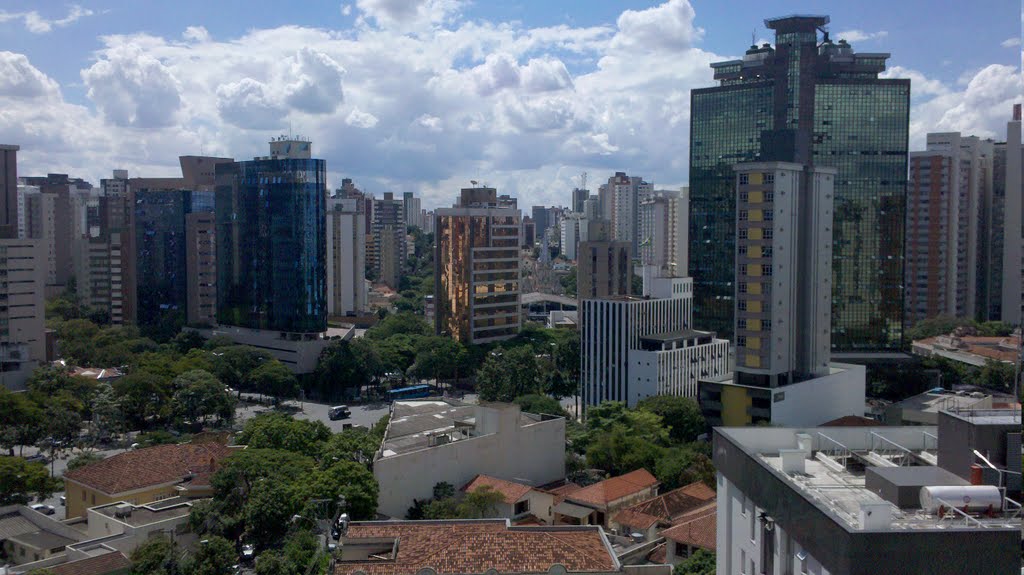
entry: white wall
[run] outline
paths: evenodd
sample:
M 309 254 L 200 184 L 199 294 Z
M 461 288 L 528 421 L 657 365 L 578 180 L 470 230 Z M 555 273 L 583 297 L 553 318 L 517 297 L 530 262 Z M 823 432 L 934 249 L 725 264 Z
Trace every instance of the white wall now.
M 462 440 L 444 445 L 380 459 L 374 462 L 373 471 L 379 485 L 378 512 L 395 518 L 404 518 L 414 499 L 427 499 L 431 497 L 435 483 L 445 481 L 459 489 L 478 474 L 485 474 L 502 479 L 535 485 L 541 485 L 563 478 L 565 474 L 565 419 L 553 419 L 519 427 L 503 428 L 497 433 Z
M 711 343 L 673 350 L 661 351 L 629 350 L 629 358 L 631 383 L 628 404 L 631 408 L 639 401 L 652 395 L 670 395 L 697 398 L 698 380 L 707 377 L 715 377 L 728 373 L 729 341 L 716 339 Z
M 848 415 L 864 416 L 865 400 L 866 371 L 865 366 L 831 363 L 832 374 L 795 384 L 773 389 L 773 402 L 771 406 L 772 425 L 789 427 L 814 426 Z

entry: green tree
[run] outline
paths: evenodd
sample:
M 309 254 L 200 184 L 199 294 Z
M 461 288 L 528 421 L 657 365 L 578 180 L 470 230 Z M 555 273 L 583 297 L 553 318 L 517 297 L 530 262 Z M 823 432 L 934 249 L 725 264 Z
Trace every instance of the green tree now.
M 283 486 L 303 486 L 315 478 L 315 466 L 312 458 L 285 450 L 256 448 L 250 446 L 246 449 L 232 454 L 222 461 L 220 468 L 214 473 L 211 482 L 216 500 L 221 501 L 230 509 L 237 509 L 243 507 L 255 485 L 265 483 L 279 484 Z
M 447 499 L 433 500 L 425 504 L 423 508 L 423 519 L 431 520 L 460 518 L 460 513 L 456 502 L 452 497 Z
M 674 567 L 673 575 L 715 575 L 716 571 L 716 558 L 715 553 L 701 549 L 699 549 Z
M 617 424 L 612 427 L 610 431 L 602 433 L 590 444 L 586 452 L 586 459 L 589 467 L 603 470 L 612 475 L 620 475 L 642 468 L 653 469 L 664 453 L 663 447 L 641 437 L 637 437 L 633 431 L 626 426 Z
M 669 437 L 674 443 L 686 443 L 696 440 L 699 435 L 705 432 L 706 426 L 705 420 L 696 401 L 690 398 L 665 395 L 657 395 L 646 398 L 638 403 L 637 409 L 648 411 L 661 416 L 663 422 L 670 426 Z
M 82 452 L 68 461 L 66 468 L 67 471 L 71 471 L 104 460 L 103 456 L 96 452 L 86 451 L 87 452 Z
M 299 390 L 298 382 L 295 376 L 287 366 L 275 359 L 264 362 L 250 373 L 248 379 L 249 386 L 262 394 L 272 396 L 276 402 L 280 402 L 282 399 L 296 397 Z
M 41 443 L 49 452 L 51 460 L 55 458 L 57 454 L 72 449 L 80 434 L 82 426 L 81 416 L 75 411 L 68 408 L 66 402 L 54 401 L 45 407 L 42 427 L 44 438 Z
M 473 519 L 476 518 L 488 518 L 496 516 L 498 505 L 504 502 L 504 497 L 500 492 L 496 491 L 489 485 L 485 485 L 473 491 L 466 493 L 463 501 L 459 504 L 458 509 L 460 517 Z
M 0 506 L 19 504 L 26 504 L 33 498 L 44 499 L 50 496 L 58 487 L 57 482 L 49 476 L 47 469 L 42 463 L 29 462 L 19 457 L 0 456 Z
M 120 399 L 116 394 L 111 383 L 102 383 L 96 386 L 91 402 L 91 427 L 96 436 L 101 437 L 111 436 L 124 430 L 125 418 Z
M 177 389 L 171 402 L 172 410 L 177 418 L 189 421 L 205 420 L 209 417 L 215 417 L 223 421 L 229 421 L 233 419 L 237 400 L 213 374 L 203 370 L 193 370 L 181 374 L 172 381 L 172 386 Z
M 26 394 L 9 392 L 6 388 L 0 386 L 0 446 L 9 450 L 9 454 L 13 455 L 14 447 L 22 447 L 36 443 L 42 436 L 42 425 L 43 413 L 36 403 L 30 400 Z
M 80 412 L 84 411 L 89 404 L 97 384 L 93 380 L 72 375 L 69 368 L 49 365 L 35 370 L 26 382 L 26 386 L 30 397 L 40 405 L 45 404 L 54 398 L 63 397 L 73 400 L 77 405 L 75 409 Z
M 437 482 L 433 488 L 433 499 L 437 500 L 454 498 L 456 494 L 455 486 L 448 482 Z
M 150 432 L 141 434 L 137 436 L 136 441 L 140 447 L 149 447 L 157 445 L 174 444 L 184 441 L 184 438 L 175 435 L 167 431 L 161 430 L 155 430 Z
M 132 575 L 174 575 L 180 572 L 179 567 L 179 553 L 170 539 L 162 535 L 158 535 L 147 539 L 131 553 Z
M 329 466 L 338 461 L 349 461 L 369 466 L 380 444 L 380 439 L 368 430 L 361 428 L 350 428 L 334 434 L 323 445 L 319 458 L 324 466 Z
M 365 337 L 377 340 L 384 340 L 398 334 L 426 336 L 433 335 L 433 329 L 423 318 L 412 313 L 406 312 L 402 312 L 387 316 L 375 326 L 365 332 Z
M 661 458 L 659 458 L 652 469 L 655 475 L 662 484 L 663 489 L 669 490 L 700 481 L 713 488 L 715 487 L 715 470 L 707 454 L 696 448 L 697 444 L 691 444 L 686 446 L 675 447 L 665 450 Z
M 247 533 L 260 548 L 271 546 L 282 540 L 287 532 L 292 517 L 301 510 L 303 493 L 296 489 L 294 484 L 268 479 L 269 480 L 256 482 L 248 493 L 242 511 Z
M 378 374 L 380 361 L 376 352 L 372 347 L 348 341 L 336 341 L 322 351 L 314 376 L 322 395 L 334 396 L 340 390 L 349 397 L 356 396 L 363 386 L 370 385 Z
M 170 342 L 177 350 L 180 354 L 186 354 L 193 349 L 201 348 L 205 345 L 205 340 L 199 332 L 191 330 L 182 330 L 173 337 Z
M 166 377 L 147 372 L 133 372 L 114 382 L 114 389 L 120 399 L 123 412 L 128 423 L 132 429 L 142 429 L 148 427 L 150 423 L 167 417 L 170 412 L 168 391 L 170 386 L 170 379 Z
M 334 500 L 339 496 L 344 497 L 347 507 L 347 511 L 354 520 L 368 520 L 375 519 L 379 492 L 379 487 L 375 478 L 366 466 L 349 461 L 340 461 L 327 468 L 320 476 L 314 490 L 320 497 Z
M 422 338 L 416 345 L 417 350 L 414 362 L 410 369 L 413 376 L 423 379 L 434 379 L 438 381 L 455 379 L 459 375 L 460 369 L 465 373 L 464 365 L 467 359 L 467 353 L 465 347 L 459 342 L 450 338 L 433 336 Z
M 288 575 L 294 572 L 294 567 L 285 557 L 281 552 L 274 550 L 261 553 L 256 559 L 255 570 L 257 575 Z
M 532 350 L 527 346 L 521 346 L 508 349 L 500 349 L 492 353 L 485 361 L 477 375 L 477 390 L 481 399 L 485 401 L 501 401 L 510 402 L 520 396 L 538 392 L 540 380 L 540 368 Z
M 248 346 L 238 345 L 232 345 L 216 348 L 212 351 L 214 367 L 214 374 L 226 385 L 233 388 L 241 389 L 249 382 L 250 374 L 263 363 L 273 358 L 267 353 Z M 208 345 L 217 338 L 212 338 L 207 343 Z
M 1001 391 L 1013 392 L 1012 385 L 1015 372 L 1015 368 L 1013 364 L 989 359 L 981 369 L 978 375 L 978 385 Z
M 230 539 L 237 539 L 241 534 L 241 517 L 237 514 L 231 514 L 221 502 L 210 499 L 194 500 L 190 511 L 188 523 L 191 530 L 200 535 L 208 534 L 221 536 Z
M 562 286 L 565 290 L 565 295 L 569 297 L 577 297 L 577 266 L 570 267 L 569 273 L 561 277 L 559 281 Z
M 312 565 L 320 550 L 317 538 L 311 531 L 303 529 L 294 533 L 286 539 L 283 549 L 283 554 L 289 570 L 285 572 L 295 575 L 300 575 L 307 572 L 307 568 Z
M 199 547 L 193 557 L 191 575 L 230 575 L 235 573 L 234 566 L 237 561 L 237 557 L 233 545 L 225 538 L 213 535 L 201 540 Z
M 546 395 L 536 394 L 529 394 L 515 398 L 514 403 L 520 406 L 521 410 L 528 413 L 541 414 L 545 414 L 561 416 L 566 416 L 567 414 L 558 401 L 553 398 Z
M 240 444 L 246 445 L 251 449 L 272 449 L 283 450 L 311 457 L 319 457 L 326 443 L 332 436 L 330 429 L 321 422 L 295 419 L 287 415 L 279 413 L 265 413 L 247 421 L 242 431 L 235 440 Z
M 202 370 L 216 375 L 217 367 L 214 361 L 214 357 L 213 353 L 201 348 L 193 348 L 187 352 L 181 357 L 174 362 L 171 369 L 176 376 L 192 370 Z

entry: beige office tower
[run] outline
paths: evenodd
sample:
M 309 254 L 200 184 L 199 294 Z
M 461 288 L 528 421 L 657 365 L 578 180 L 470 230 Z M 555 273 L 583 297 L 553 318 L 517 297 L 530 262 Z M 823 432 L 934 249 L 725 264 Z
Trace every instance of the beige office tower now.
M 519 250 L 520 242 L 520 213 L 513 198 L 497 195 L 495 188 L 462 188 L 459 202 L 451 208 L 442 208 L 435 211 L 436 246 L 435 259 L 435 329 L 438 334 L 450 336 L 466 344 L 477 344 L 513 338 L 519 331 L 521 319 Z
M 336 196 L 328 199 L 326 216 L 327 272 L 327 300 L 329 316 L 359 315 L 367 310 L 367 296 L 365 276 L 366 260 L 366 229 L 364 209 L 364 202 L 356 198 L 344 198 Z
M 580 242 L 577 252 L 577 292 L 579 301 L 631 294 L 632 279 L 631 242 L 611 240 L 612 231 L 610 223 L 606 220 L 587 221 L 587 240 Z
M 639 259 L 644 266 L 655 266 L 662 277 L 687 277 L 688 229 L 688 187 L 680 190 L 657 190 L 639 205 Z
M 32 371 L 47 360 L 45 340 L 45 306 L 44 291 L 46 276 L 45 255 L 42 241 L 29 238 L 18 238 L 17 187 L 17 152 L 20 148 L 15 145 L 0 145 L 0 238 L 0 302 L 0 385 L 11 390 L 22 390 Z
M 216 323 L 217 282 L 216 253 L 216 237 L 215 214 L 211 212 L 196 212 L 185 215 L 186 237 L 187 321 L 189 325 L 212 326 Z
M 780 162 L 739 164 L 735 166 L 737 177 L 736 324 L 736 383 L 771 388 L 829 374 L 832 291 L 832 221 L 835 169 Z

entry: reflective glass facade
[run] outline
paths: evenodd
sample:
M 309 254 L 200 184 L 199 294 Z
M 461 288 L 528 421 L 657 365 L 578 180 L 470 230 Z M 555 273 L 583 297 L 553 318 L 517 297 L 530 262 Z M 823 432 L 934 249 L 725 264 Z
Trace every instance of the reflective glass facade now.
M 179 315 L 177 319 L 184 320 L 187 301 L 187 260 L 186 215 L 195 212 L 213 212 L 214 193 L 185 190 L 156 190 L 140 189 L 135 191 L 135 202 L 134 207 L 137 314 L 136 320 L 139 325 L 153 325 Z
M 712 64 L 719 86 L 691 91 L 690 226 L 690 271 L 695 283 L 695 325 L 732 336 L 735 248 L 735 199 L 731 166 L 743 161 L 785 161 L 837 168 L 834 226 L 832 350 L 837 352 L 898 350 L 902 343 L 903 257 L 910 81 L 879 78 L 889 54 L 856 54 L 848 44 L 819 37 L 816 30 L 828 22 L 828 17 L 792 17 L 765 22 L 776 34 L 776 46 L 752 47 L 742 60 Z
M 217 305 L 218 323 L 248 328 L 286 332 L 321 332 L 325 330 L 327 317 L 325 261 L 326 253 L 326 188 L 325 161 L 318 159 L 257 159 L 257 160 L 216 165 Z

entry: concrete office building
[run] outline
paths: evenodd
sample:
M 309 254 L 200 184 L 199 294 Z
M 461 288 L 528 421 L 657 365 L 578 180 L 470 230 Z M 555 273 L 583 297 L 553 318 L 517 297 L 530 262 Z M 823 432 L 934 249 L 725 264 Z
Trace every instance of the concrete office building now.
M 927 151 L 910 153 L 910 175 L 907 194 L 906 297 L 905 313 L 908 325 L 938 315 L 977 318 L 986 316 L 985 287 L 986 272 L 982 267 L 987 237 L 985 203 L 992 196 L 994 151 L 992 141 L 953 133 L 927 134 Z
M 1022 143 L 1022 121 L 1021 104 L 1014 104 L 1012 121 L 1007 123 L 1007 139 L 1004 145 L 997 145 L 997 151 L 1002 157 L 1002 169 L 996 169 L 995 174 L 998 179 L 996 196 L 1002 195 L 995 198 L 993 230 L 1001 230 L 1000 246 L 993 241 L 993 252 L 1002 247 L 1000 262 L 992 262 L 993 274 L 999 277 L 1000 289 L 992 289 L 993 299 L 998 295 L 999 301 L 998 316 L 993 313 L 989 317 L 1019 326 L 1024 320 L 1024 224 L 1024 157 L 1024 147 Z M 1003 217 L 1001 222 L 995 221 L 996 213 Z
M 632 279 L 633 273 L 629 242 L 611 240 L 610 222 L 606 220 L 587 221 L 587 239 L 579 243 L 577 250 L 577 293 L 580 300 L 630 295 L 632 290 Z
M 438 334 L 450 336 L 466 344 L 483 343 L 508 339 L 516 335 L 520 328 L 520 288 L 521 274 L 519 258 L 521 224 L 519 211 L 514 200 L 508 196 L 498 196 L 495 188 L 464 188 L 456 206 L 436 210 L 435 271 L 435 329 Z
M 406 226 L 413 227 L 423 228 L 423 211 L 421 208 L 421 199 L 414 196 L 413 192 L 405 192 L 403 195 L 403 210 Z
M 537 243 L 542 242 L 547 232 L 548 228 L 553 225 L 549 218 L 549 211 L 547 207 L 543 206 L 532 206 L 531 211 L 532 221 L 535 227 L 535 238 Z
M 539 486 L 563 479 L 565 475 L 565 419 L 524 413 L 514 404 L 492 404 L 470 405 L 447 399 L 400 401 L 393 404 L 389 423 L 373 462 L 373 473 L 379 485 L 378 512 L 391 517 L 404 517 L 415 499 L 424 500 L 431 498 L 434 485 L 444 481 L 460 488 L 482 473 L 501 479 L 519 481 Z
M 845 415 L 864 414 L 865 367 L 831 363 L 830 339 L 832 314 L 832 249 L 833 201 L 835 169 L 780 162 L 736 164 L 736 223 L 735 364 L 734 374 L 705 379 L 701 389 L 701 402 L 705 417 L 715 425 L 745 425 L 765 421 L 778 425 L 817 425 Z
M 22 390 L 32 371 L 46 360 L 44 286 L 46 270 L 42 243 L 36 239 L 18 238 L 17 186 L 17 153 L 19 145 L 0 145 L 0 244 L 0 271 L 4 280 L 0 284 L 0 291 L 4 304 L 0 309 L 0 385 L 11 390 Z
M 717 476 L 717 572 L 826 575 L 874 574 L 884 572 L 949 574 L 980 573 L 1018 574 L 1020 534 L 1019 506 L 1005 503 L 997 486 L 1002 473 L 986 467 L 977 485 L 969 485 L 970 465 L 981 462 L 973 451 L 988 452 L 993 463 L 1000 466 L 1000 454 L 1015 453 L 1007 460 L 1020 483 L 1020 412 L 941 413 L 938 426 L 899 427 L 745 428 L 716 427 L 712 450 Z M 947 494 L 933 504 L 922 492 Z M 969 503 L 989 497 L 995 508 Z
M 89 261 L 87 273 L 95 283 L 109 285 L 109 300 L 105 307 L 109 310 L 112 324 L 119 325 L 136 322 L 137 300 L 135 272 L 136 268 L 134 226 L 134 197 L 129 186 L 127 170 L 114 170 L 113 178 L 101 180 L 102 199 L 100 205 L 102 213 L 100 233 L 98 237 L 93 238 L 90 230 L 90 249 L 102 254 L 105 250 L 108 257 Z M 107 264 L 106 268 L 96 269 L 93 261 Z M 98 305 L 104 304 L 97 300 Z
M 586 200 L 590 198 L 590 192 L 588 189 L 574 188 L 572 195 L 571 211 L 582 214 L 584 212 Z M 586 177 L 584 173 L 584 186 Z
M 857 53 L 846 40 L 833 41 L 826 32 L 829 16 L 789 16 L 766 20 L 764 25 L 775 32 L 775 45 L 752 46 L 740 60 L 712 63 L 717 86 L 691 90 L 689 273 L 696 283 L 695 316 L 699 324 L 731 338 L 734 320 L 736 226 L 733 164 L 745 162 L 780 161 L 809 165 L 820 163 L 836 168 L 835 205 L 841 209 L 834 221 L 833 248 L 834 252 L 832 349 L 837 352 L 865 353 L 899 351 L 903 342 L 903 261 L 910 95 L 910 80 L 878 77 L 886 69 L 887 53 Z
M 560 253 L 569 260 L 574 261 L 577 259 L 577 250 L 580 239 L 580 232 L 581 226 L 586 226 L 586 222 L 579 213 L 568 213 L 561 221 L 559 225 L 560 229 Z
M 687 277 L 688 234 L 689 230 L 688 220 L 689 206 L 688 187 L 678 191 L 664 190 L 656 191 L 639 205 L 639 249 L 638 256 L 643 266 L 654 266 L 661 270 L 661 274 L 679 277 Z
M 367 298 L 365 270 L 366 246 L 366 233 L 363 203 L 354 198 L 341 198 L 337 196 L 328 199 L 327 210 L 326 242 L 327 246 L 327 300 L 329 316 L 359 315 L 367 310 L 368 303 Z
M 397 291 L 406 256 L 406 219 L 404 213 L 404 200 L 395 199 L 393 193 L 386 192 L 381 200 L 373 200 L 373 212 L 371 232 L 374 239 L 373 259 L 370 263 L 376 273 L 379 280 Z
M 40 188 L 39 205 L 27 201 L 26 208 L 32 215 L 26 230 L 30 237 L 42 240 L 47 253 L 46 266 L 46 297 L 55 296 L 63 292 L 74 273 L 73 252 L 73 226 L 68 224 L 73 221 L 73 198 L 79 194 L 87 194 L 92 187 L 89 183 L 79 178 L 71 178 L 65 174 L 49 174 L 44 177 L 22 177 L 23 184 Z
M 694 331 L 691 322 L 693 292 L 691 278 L 671 278 L 655 277 L 645 277 L 644 297 L 623 295 L 596 299 L 584 298 L 580 310 L 582 397 L 585 405 L 597 405 L 604 401 L 621 401 L 632 407 L 649 395 L 666 394 L 697 397 L 697 382 L 702 377 L 721 375 L 728 372 L 728 341 L 715 339 L 714 334 Z

